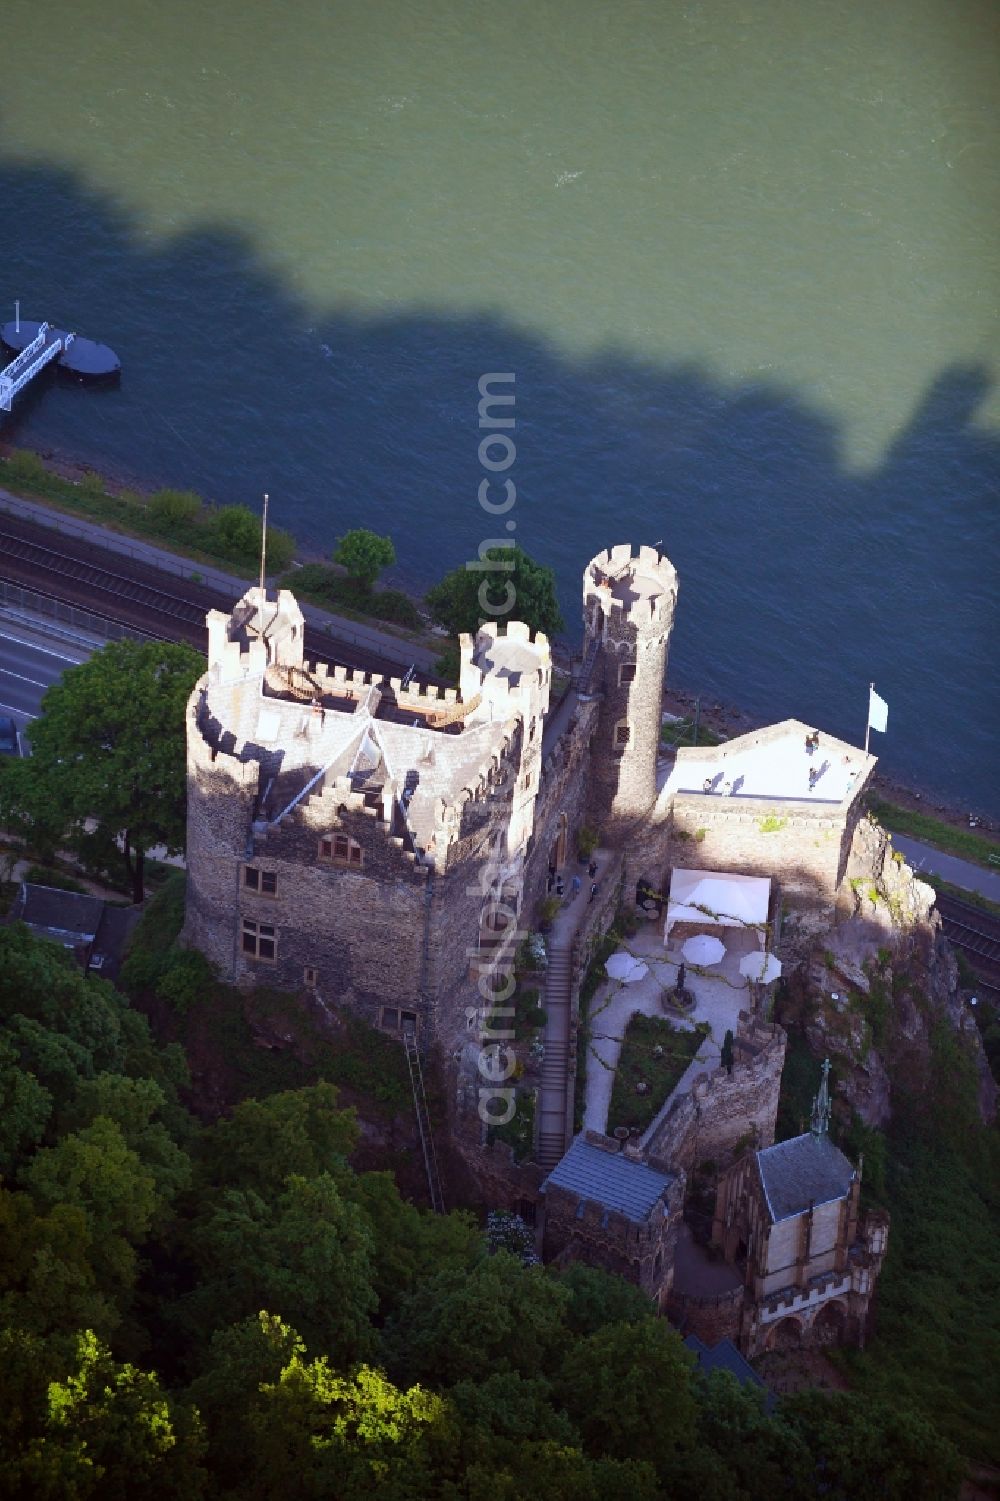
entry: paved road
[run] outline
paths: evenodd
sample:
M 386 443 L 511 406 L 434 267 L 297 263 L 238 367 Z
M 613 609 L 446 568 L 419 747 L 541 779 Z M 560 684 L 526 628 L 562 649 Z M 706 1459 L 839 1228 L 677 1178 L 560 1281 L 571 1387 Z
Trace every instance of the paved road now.
M 1000 870 L 992 871 L 968 861 L 939 851 L 931 846 L 902 835 L 892 833 L 893 846 L 903 854 L 918 875 L 921 870 L 939 875 L 942 879 L 966 890 L 974 891 L 993 901 L 1000 902 Z
M 22 733 L 30 731 L 30 724 L 39 715 L 41 702 L 46 689 L 58 681 L 67 667 L 85 661 L 97 644 L 81 639 L 78 643 L 69 641 L 60 636 L 52 637 L 43 628 L 14 623 L 0 615 L 0 712 L 11 716 Z

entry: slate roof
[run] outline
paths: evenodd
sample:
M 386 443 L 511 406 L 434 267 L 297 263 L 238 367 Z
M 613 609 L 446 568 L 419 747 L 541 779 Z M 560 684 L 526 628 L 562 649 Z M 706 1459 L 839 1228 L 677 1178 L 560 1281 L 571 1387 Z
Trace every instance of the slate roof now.
M 767 1385 L 742 1355 L 730 1339 L 724 1337 L 713 1347 L 708 1347 L 695 1335 L 688 1335 L 684 1341 L 685 1346 L 695 1354 L 700 1370 L 707 1374 L 715 1370 L 727 1371 L 743 1384 L 756 1386 L 768 1392 L 765 1410 L 770 1411 L 774 1405 L 774 1398 Z
M 60 942 L 76 943 L 92 941 L 96 935 L 105 904 L 101 898 L 23 882 L 12 915 L 33 930 L 49 936 Z
M 609 1210 L 619 1212 L 636 1223 L 645 1223 L 660 1198 L 673 1180 L 671 1176 L 659 1172 L 617 1153 L 610 1153 L 577 1136 L 561 1160 L 552 1170 L 542 1184 L 542 1191 L 550 1185 L 565 1189 L 581 1198 L 595 1202 Z
M 757 1152 L 756 1158 L 771 1220 L 775 1223 L 805 1212 L 812 1203 L 817 1205 L 846 1197 L 854 1174 L 854 1169 L 848 1158 L 825 1136 L 809 1132 Z
M 117 973 L 128 938 L 141 914 L 138 906 L 120 907 L 107 904 L 102 898 L 23 882 L 10 913 L 10 921 L 23 921 L 32 933 L 73 950 L 79 963 L 107 977 L 114 978 Z

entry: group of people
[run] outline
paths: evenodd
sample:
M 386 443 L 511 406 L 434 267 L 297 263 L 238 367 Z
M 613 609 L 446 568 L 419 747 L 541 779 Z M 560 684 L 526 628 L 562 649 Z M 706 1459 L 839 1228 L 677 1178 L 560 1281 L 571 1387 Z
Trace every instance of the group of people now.
M 550 864 L 547 882 L 547 894 L 553 894 L 562 899 L 565 895 L 565 884 L 562 872 L 558 870 L 554 864 Z M 590 893 L 590 902 L 596 899 L 599 888 L 597 880 L 598 866 L 597 859 L 591 858 L 588 867 L 588 874 L 591 882 Z M 570 900 L 575 899 L 580 893 L 582 889 L 582 881 L 580 875 L 573 875 L 570 885 Z

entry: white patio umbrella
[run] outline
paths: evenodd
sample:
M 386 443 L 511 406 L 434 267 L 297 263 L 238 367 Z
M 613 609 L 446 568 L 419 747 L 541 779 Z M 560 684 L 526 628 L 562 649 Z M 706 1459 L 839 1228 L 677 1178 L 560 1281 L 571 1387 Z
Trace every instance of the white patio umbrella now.
M 751 980 L 761 983 L 769 983 L 779 977 L 782 972 L 782 964 L 773 954 L 762 951 L 757 951 L 745 955 L 740 961 L 739 968 L 741 973 Z
M 634 961 L 632 969 L 623 976 L 623 983 L 627 985 L 635 983 L 643 979 L 648 975 L 649 971 L 648 965 L 643 961 Z
M 685 941 L 681 951 L 685 960 L 691 964 L 711 966 L 721 961 L 725 954 L 725 945 L 717 938 L 708 934 L 697 934 Z
M 611 955 L 606 962 L 605 968 L 608 976 L 614 979 L 625 980 L 639 962 L 634 956 L 626 951 L 622 950 Z

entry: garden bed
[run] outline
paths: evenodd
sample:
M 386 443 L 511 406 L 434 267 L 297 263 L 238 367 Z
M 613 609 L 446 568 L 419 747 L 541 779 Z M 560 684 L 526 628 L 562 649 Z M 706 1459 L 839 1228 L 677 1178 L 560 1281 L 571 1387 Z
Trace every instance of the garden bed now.
M 678 1083 L 710 1029 L 705 1022 L 691 1030 L 677 1028 L 664 1018 L 636 1015 L 630 1021 L 626 1031 L 616 1072 L 609 1111 L 607 1131 L 611 1135 L 619 1127 L 641 1132 L 650 1124 Z M 646 1092 L 637 1094 L 637 1085 L 648 1085 Z M 657 1057 L 656 1048 L 663 1049 Z

